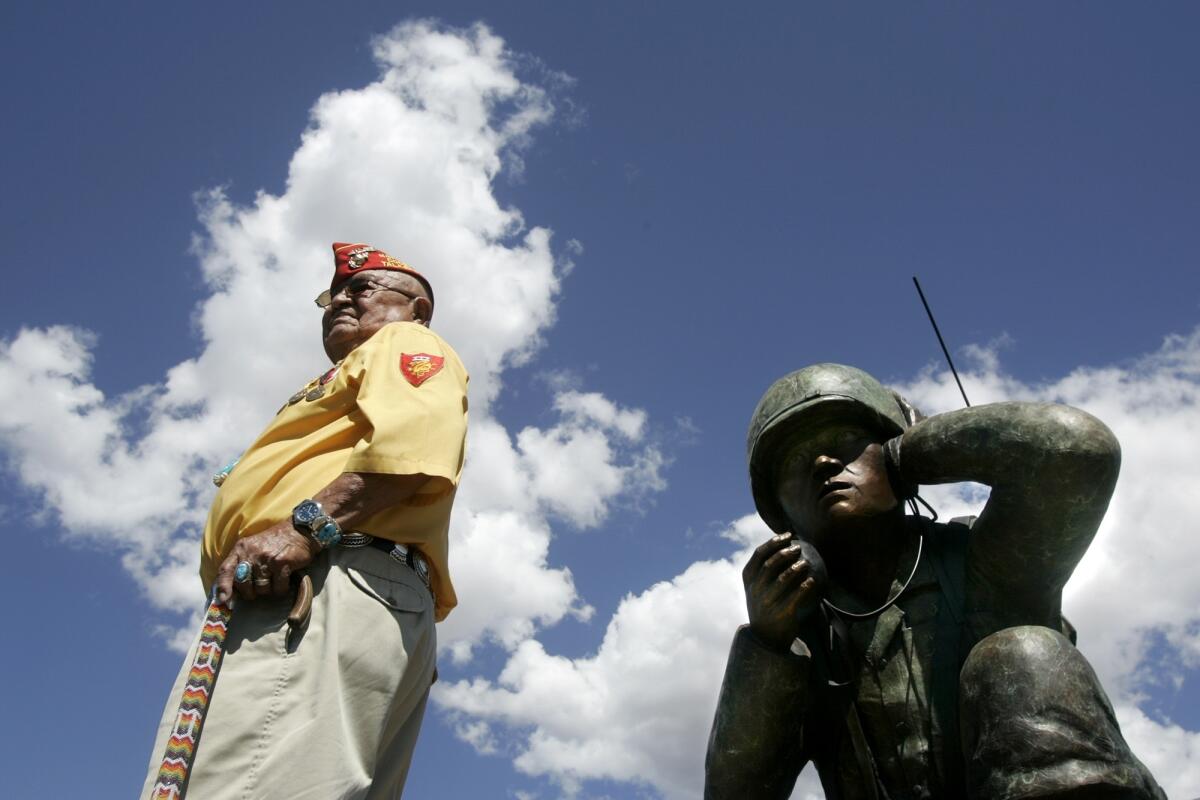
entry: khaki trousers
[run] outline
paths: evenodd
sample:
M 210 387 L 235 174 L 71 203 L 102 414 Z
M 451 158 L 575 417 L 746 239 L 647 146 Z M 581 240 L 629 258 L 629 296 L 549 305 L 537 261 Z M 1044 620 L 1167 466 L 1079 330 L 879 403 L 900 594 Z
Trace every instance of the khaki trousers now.
M 401 797 L 434 671 L 436 646 L 432 596 L 413 570 L 381 551 L 371 548 L 327 550 L 309 569 L 316 589 L 309 626 L 288 647 L 286 618 L 292 597 L 236 602 L 222 662 L 186 792 L 191 800 L 377 799 Z M 147 796 L 154 782 L 195 651 L 194 643 L 172 690 L 158 730 L 143 796 Z

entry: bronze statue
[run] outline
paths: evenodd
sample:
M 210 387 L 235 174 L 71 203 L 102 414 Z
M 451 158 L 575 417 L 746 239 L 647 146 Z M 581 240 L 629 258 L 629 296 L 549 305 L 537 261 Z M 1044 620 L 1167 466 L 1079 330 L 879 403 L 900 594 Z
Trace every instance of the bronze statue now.
M 735 635 L 708 748 L 705 798 L 787 798 L 807 761 L 815 764 L 828 800 L 947 798 L 1164 798 L 1161 789 L 1127 746 L 1098 678 L 1074 645 L 1074 633 L 1061 614 L 1061 590 L 1088 546 L 1105 513 L 1119 471 L 1120 446 L 1105 424 L 1078 409 L 1059 405 L 1007 401 L 923 418 L 910 404 L 860 369 L 819 363 L 779 379 L 760 400 L 749 430 L 748 453 L 754 501 L 762 518 L 779 534 L 757 548 L 743 572 L 750 623 Z M 914 509 L 918 485 L 973 481 L 992 487 L 980 516 L 940 524 L 903 510 L 906 501 Z

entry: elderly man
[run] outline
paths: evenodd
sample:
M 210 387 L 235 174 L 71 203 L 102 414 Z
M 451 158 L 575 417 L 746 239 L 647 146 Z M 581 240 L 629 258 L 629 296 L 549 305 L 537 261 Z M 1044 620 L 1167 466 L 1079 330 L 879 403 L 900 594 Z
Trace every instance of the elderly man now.
M 1162 798 L 1161 790 L 1126 745 L 1097 676 L 1064 633 L 1060 593 L 1101 522 L 1117 478 L 1120 448 L 1109 430 L 1095 418 L 1073 408 L 1049 404 L 997 403 L 920 419 L 912 407 L 859 369 L 820 363 L 787 376 L 768 389 L 752 419 L 748 445 L 752 487 L 759 514 L 779 534 L 755 550 L 743 573 L 750 620 L 734 640 L 709 744 L 706 798 L 787 798 L 803 765 L 813 760 L 829 800 L 944 798 Z M 992 487 L 980 517 L 941 525 L 902 511 L 920 485 L 974 480 Z
M 412 268 L 371 246 L 334 244 L 335 272 L 330 287 L 316 301 L 323 310 L 323 340 L 333 366 L 296 391 L 221 482 L 203 534 L 201 576 L 220 602 L 236 595 L 225 655 L 187 788 L 194 798 L 394 798 L 402 791 L 435 668 L 435 625 L 457 604 L 447 565 L 449 516 L 464 458 L 468 375 L 453 349 L 428 328 L 435 302 L 429 282 Z M 151 791 L 192 661 L 188 655 L 161 722 L 145 791 Z M 307 625 L 292 632 L 288 625 L 297 575 L 306 570 L 315 590 Z

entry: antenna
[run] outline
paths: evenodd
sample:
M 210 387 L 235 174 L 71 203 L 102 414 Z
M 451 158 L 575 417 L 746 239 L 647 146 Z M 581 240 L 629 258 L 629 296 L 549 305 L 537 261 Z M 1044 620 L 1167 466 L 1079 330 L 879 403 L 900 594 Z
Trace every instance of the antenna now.
M 949 351 L 944 341 L 922 289 L 917 277 L 914 275 L 912 279 L 932 326 L 936 336 L 967 407 L 971 405 L 968 399 L 956 369 L 954 365 Z

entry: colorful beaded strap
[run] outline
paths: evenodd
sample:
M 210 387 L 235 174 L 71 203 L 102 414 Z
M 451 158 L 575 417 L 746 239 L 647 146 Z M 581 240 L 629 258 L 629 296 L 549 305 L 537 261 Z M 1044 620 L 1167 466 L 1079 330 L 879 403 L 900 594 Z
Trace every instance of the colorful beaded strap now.
M 222 659 L 228 624 L 233 610 L 228 604 L 219 604 L 215 598 L 209 604 L 196 652 L 183 692 L 173 730 L 168 740 L 157 778 L 150 795 L 151 800 L 180 800 L 184 797 L 200 734 Z

